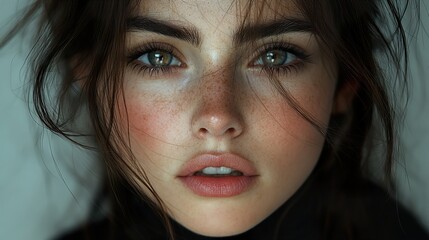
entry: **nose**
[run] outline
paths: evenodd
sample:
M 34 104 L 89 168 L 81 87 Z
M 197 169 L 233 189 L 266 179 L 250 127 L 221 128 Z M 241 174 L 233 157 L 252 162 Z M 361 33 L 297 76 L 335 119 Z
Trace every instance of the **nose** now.
M 200 100 L 196 109 L 193 114 L 192 125 L 192 131 L 195 136 L 201 139 L 213 137 L 218 138 L 227 138 L 231 139 L 240 136 L 244 130 L 244 123 L 239 101 L 239 93 L 235 91 L 234 81 L 227 78 L 221 79 L 226 75 L 222 74 L 213 74 L 202 81 L 203 83 L 199 93 L 199 98 Z

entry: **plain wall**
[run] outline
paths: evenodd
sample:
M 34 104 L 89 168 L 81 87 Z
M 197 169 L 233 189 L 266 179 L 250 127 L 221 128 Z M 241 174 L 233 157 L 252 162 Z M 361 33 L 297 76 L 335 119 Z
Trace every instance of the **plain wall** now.
M 416 34 L 415 26 L 407 29 L 410 48 L 410 90 L 408 106 L 405 113 L 406 115 L 404 127 L 401 134 L 402 154 L 401 159 L 397 165 L 398 185 L 398 196 L 400 200 L 418 216 L 427 229 L 429 229 L 429 120 L 429 35 L 429 1 L 420 1 L 421 7 L 420 11 L 421 23 Z M 404 22 L 407 26 L 408 19 L 406 18 Z

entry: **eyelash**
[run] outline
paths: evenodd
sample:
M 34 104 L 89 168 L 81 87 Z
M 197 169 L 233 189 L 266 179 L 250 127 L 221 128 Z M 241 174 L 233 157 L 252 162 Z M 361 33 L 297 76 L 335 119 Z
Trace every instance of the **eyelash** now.
M 176 54 L 177 50 L 169 44 L 160 43 L 156 42 L 151 42 L 139 47 L 133 51 L 128 57 L 128 64 L 131 65 L 132 69 L 137 71 L 138 74 L 147 74 L 147 73 L 151 76 L 163 73 L 168 74 L 174 70 L 178 68 L 183 68 L 185 65 L 181 59 L 176 56 L 179 54 Z M 138 59 L 144 55 L 154 51 L 161 51 L 165 52 L 169 54 L 175 58 L 178 59 L 182 66 L 170 66 L 152 67 L 141 63 Z
M 295 46 L 288 43 L 282 42 L 272 42 L 264 45 L 255 52 L 252 56 L 252 60 L 248 66 L 251 67 L 256 67 L 260 68 L 260 73 L 265 72 L 271 76 L 278 75 L 276 76 L 290 74 L 291 71 L 298 71 L 302 67 L 304 62 L 310 62 L 309 60 L 311 56 L 305 52 L 301 49 Z M 269 52 L 275 50 L 279 50 L 283 51 L 287 54 L 292 54 L 296 59 L 291 63 L 283 65 L 276 66 L 260 65 L 255 65 L 254 63 L 265 54 Z
M 247 65 L 252 68 L 260 68 L 260 73 L 265 72 L 270 76 L 279 75 L 286 75 L 293 71 L 298 71 L 304 62 L 309 62 L 310 55 L 293 45 L 283 42 L 274 42 L 272 43 L 266 44 L 260 48 L 253 54 L 251 56 L 252 61 Z M 178 69 L 179 68 L 184 68 L 185 66 L 184 62 L 176 54 L 177 50 L 171 45 L 157 42 L 151 42 L 144 45 L 131 52 L 131 53 L 128 57 L 128 64 L 132 66 L 132 70 L 137 70 L 137 74 L 149 74 L 149 76 L 155 76 L 159 74 L 169 74 Z M 138 60 L 140 57 L 154 51 L 162 51 L 169 54 L 180 62 L 180 66 L 172 65 L 155 67 L 143 64 Z M 278 66 L 259 65 L 253 64 L 259 59 L 269 52 L 275 50 L 279 50 L 283 51 L 287 54 L 292 54 L 296 59 L 292 63 Z

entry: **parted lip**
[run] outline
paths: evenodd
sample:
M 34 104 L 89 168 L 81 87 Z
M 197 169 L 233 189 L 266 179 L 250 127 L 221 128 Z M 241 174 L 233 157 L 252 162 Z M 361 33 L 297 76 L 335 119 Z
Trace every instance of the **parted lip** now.
M 246 159 L 238 155 L 231 153 L 204 153 L 194 157 L 185 163 L 182 167 L 179 172 L 178 177 L 188 177 L 193 175 L 197 172 L 202 170 L 207 167 L 227 167 L 241 172 L 245 176 L 256 176 L 258 175 L 256 170 L 252 163 Z

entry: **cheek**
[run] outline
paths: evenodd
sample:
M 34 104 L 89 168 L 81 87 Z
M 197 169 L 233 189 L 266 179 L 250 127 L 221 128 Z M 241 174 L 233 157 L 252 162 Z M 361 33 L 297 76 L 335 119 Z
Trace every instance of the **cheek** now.
M 298 114 L 295 109 L 284 105 L 283 107 L 269 108 L 271 115 L 264 121 L 265 125 L 264 135 L 250 148 L 258 150 L 254 152 L 257 155 L 257 159 L 263 159 L 263 161 L 258 161 L 258 169 L 265 173 L 266 181 L 271 188 L 269 190 L 271 196 L 279 201 L 278 204 L 281 204 L 292 196 L 306 180 L 311 173 L 318 161 L 324 144 L 324 136 Z M 277 190 L 282 188 L 282 191 Z
M 133 150 L 137 150 L 141 148 L 145 148 L 150 150 L 154 150 L 161 144 L 170 143 L 175 144 L 179 141 L 176 137 L 180 134 L 177 134 L 185 130 L 179 128 L 181 119 L 180 109 L 177 108 L 177 104 L 173 101 L 167 101 L 169 100 L 148 96 L 144 94 L 135 94 L 131 93 L 126 99 L 126 108 L 123 106 L 121 111 L 126 111 L 127 120 L 123 118 L 121 120 L 121 125 L 125 127 L 128 121 L 130 139 L 131 139 L 133 146 Z M 156 99 L 155 101 L 151 99 Z
M 320 131 L 325 131 L 328 125 L 331 113 L 333 94 L 333 89 L 323 88 L 316 88 L 312 89 L 306 88 L 306 90 L 297 91 L 291 91 L 290 93 L 306 116 L 315 121 L 316 126 L 314 126 L 307 120 L 280 95 L 273 99 L 262 99 L 261 104 L 261 113 L 257 116 L 262 116 L 255 121 L 258 125 L 258 129 L 262 129 L 260 138 L 256 138 L 251 149 L 258 149 L 257 153 L 259 158 L 267 160 L 261 168 L 265 168 L 279 178 L 290 187 L 289 195 L 291 195 L 302 183 L 311 172 L 318 160 L 324 144 L 325 136 Z
M 258 119 L 261 123 L 265 135 L 278 139 L 279 145 L 287 146 L 300 144 L 319 145 L 324 141 L 324 134 L 329 123 L 332 108 L 333 90 L 328 90 L 324 92 L 319 89 L 307 89 L 298 91 L 291 91 L 289 96 L 294 102 L 290 103 L 281 95 L 278 92 L 276 97 L 272 99 L 261 99 L 261 105 L 264 113 L 257 114 L 262 118 Z
M 314 126 L 310 122 L 306 120 L 292 107 L 283 103 L 278 104 L 276 108 L 273 102 L 271 107 L 266 107 L 270 114 L 261 120 L 261 125 L 260 127 L 264 129 L 259 144 L 268 150 L 268 155 L 272 155 L 272 159 L 277 159 L 273 161 L 280 161 L 274 164 L 286 165 L 291 164 L 305 164 L 317 160 L 325 139 L 324 135 Z M 329 121 L 329 116 L 324 112 L 317 114 L 313 111 L 311 116 L 317 119 L 317 124 L 322 126 L 323 130 Z M 300 106 L 305 106 L 305 104 L 300 104 Z

